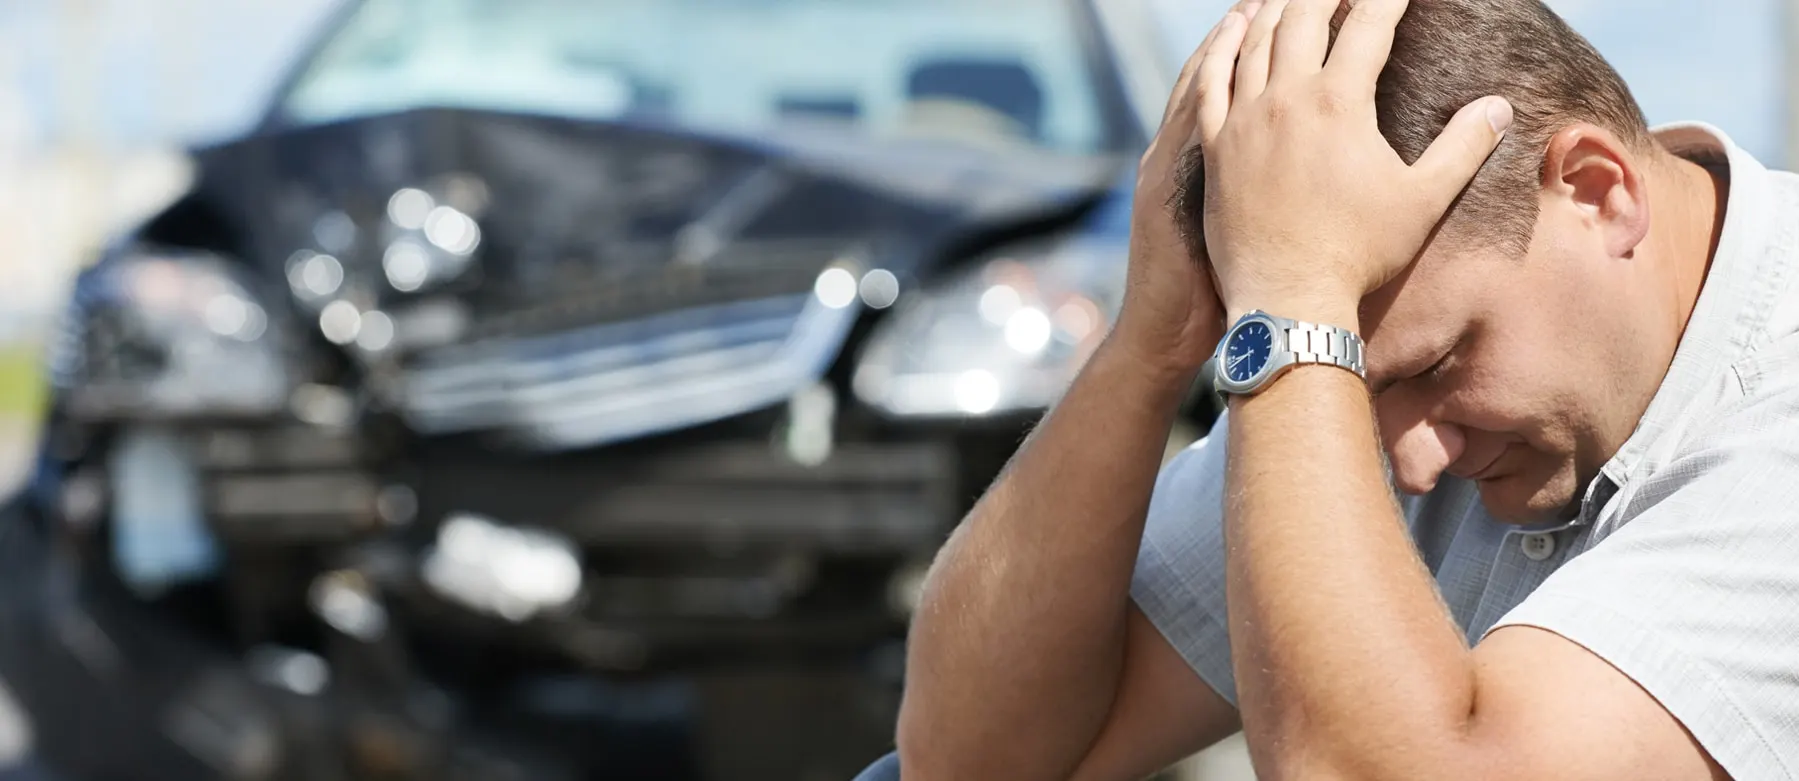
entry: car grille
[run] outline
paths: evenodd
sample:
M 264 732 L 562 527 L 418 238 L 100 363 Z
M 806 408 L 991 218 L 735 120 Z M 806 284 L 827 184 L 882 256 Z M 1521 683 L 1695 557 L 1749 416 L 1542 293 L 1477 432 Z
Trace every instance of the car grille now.
M 412 427 L 429 435 L 502 429 L 535 449 L 558 450 L 599 445 L 723 418 L 775 404 L 822 376 L 838 352 L 856 316 L 856 307 L 831 308 L 809 293 L 694 307 L 627 321 L 580 328 L 546 336 L 489 340 L 430 351 L 410 363 L 403 395 L 404 411 Z

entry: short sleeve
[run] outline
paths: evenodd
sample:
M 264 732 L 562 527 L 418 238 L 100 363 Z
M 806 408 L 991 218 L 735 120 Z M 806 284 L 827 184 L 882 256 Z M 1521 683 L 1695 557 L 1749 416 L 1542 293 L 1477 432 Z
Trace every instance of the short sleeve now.
M 1181 453 L 1164 467 L 1155 485 L 1131 587 L 1132 599 L 1197 674 L 1225 699 L 1235 705 L 1236 696 L 1226 619 L 1225 572 L 1222 499 L 1225 470 L 1225 420 L 1222 415 L 1207 437 Z
M 1546 629 L 1585 647 L 1637 682 L 1666 708 L 1733 777 L 1741 779 L 1799 779 L 1799 406 L 1790 399 L 1737 410 L 1690 444 L 1628 494 L 1616 529 L 1561 568 L 1495 626 L 1525 625 Z

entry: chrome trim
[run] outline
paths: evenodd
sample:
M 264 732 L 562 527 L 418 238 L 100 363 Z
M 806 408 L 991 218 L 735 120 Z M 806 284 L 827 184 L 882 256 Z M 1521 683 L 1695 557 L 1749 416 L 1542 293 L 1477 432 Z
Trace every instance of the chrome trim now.
M 859 310 L 857 305 L 832 310 L 810 293 L 684 310 L 542 337 L 488 342 L 442 349 L 426 354 L 407 372 L 403 408 L 411 426 L 430 435 L 490 429 L 507 430 L 531 446 L 546 449 L 587 447 L 707 422 L 776 404 L 821 376 L 838 353 Z

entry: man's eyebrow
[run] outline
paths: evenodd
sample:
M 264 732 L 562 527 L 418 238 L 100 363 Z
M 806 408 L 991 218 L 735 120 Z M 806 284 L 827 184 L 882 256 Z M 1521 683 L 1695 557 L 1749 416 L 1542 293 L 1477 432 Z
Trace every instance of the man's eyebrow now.
M 1409 374 L 1402 374 L 1394 372 L 1375 380 L 1371 378 L 1369 384 L 1371 396 L 1377 397 L 1398 383 L 1407 379 L 1440 370 L 1446 362 L 1451 361 L 1455 355 L 1464 345 L 1465 336 L 1458 336 L 1453 342 L 1436 353 L 1437 359 L 1430 367 L 1420 372 Z
M 1371 396 L 1378 396 L 1392 387 L 1404 378 L 1394 371 L 1394 367 L 1389 364 L 1381 367 L 1385 371 L 1378 373 L 1371 371 L 1366 375 Z M 1365 361 L 1367 354 L 1367 348 L 1365 344 L 1364 349 Z

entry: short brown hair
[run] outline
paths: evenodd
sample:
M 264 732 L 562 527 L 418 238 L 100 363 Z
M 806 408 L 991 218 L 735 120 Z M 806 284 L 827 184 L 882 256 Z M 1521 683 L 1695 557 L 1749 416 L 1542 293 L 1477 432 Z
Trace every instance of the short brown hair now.
M 1413 0 L 1396 30 L 1391 56 L 1377 83 L 1376 104 L 1380 130 L 1407 164 L 1416 161 L 1463 106 L 1487 95 L 1504 95 L 1514 106 L 1515 120 L 1507 136 L 1451 210 L 1454 220 L 1479 240 L 1499 244 L 1520 254 L 1527 248 L 1535 223 L 1544 150 L 1554 133 L 1576 122 L 1590 122 L 1613 132 L 1632 146 L 1647 147 L 1651 140 L 1643 113 L 1624 81 L 1589 43 L 1539 0 Z M 1204 180 L 1197 150 L 1191 150 L 1176 204 L 1193 247 L 1204 246 L 1200 222 Z

